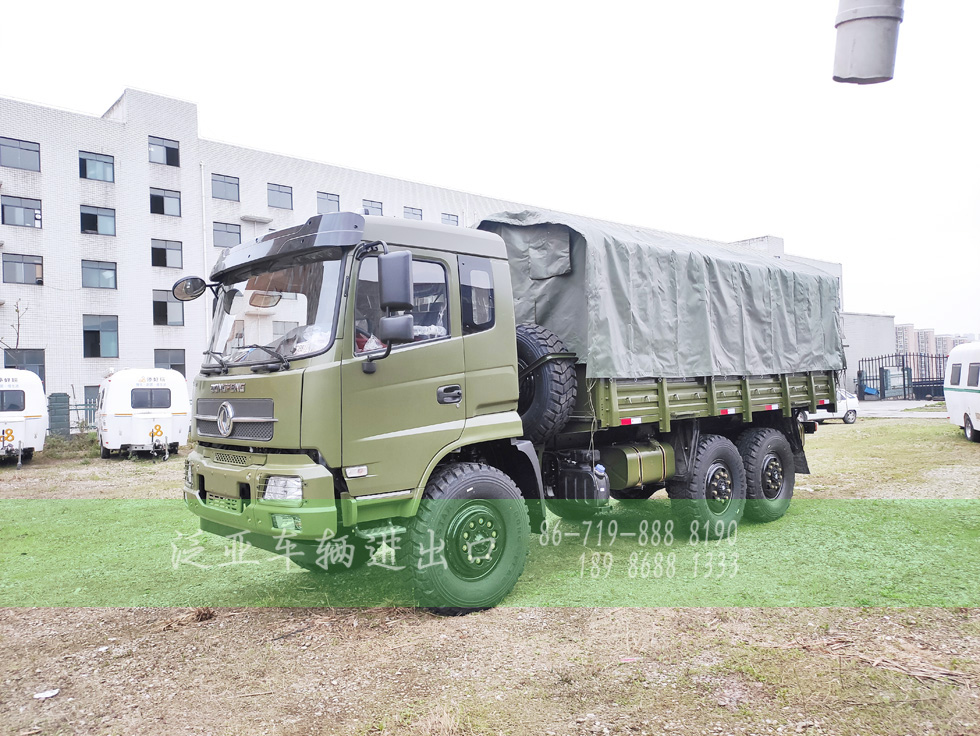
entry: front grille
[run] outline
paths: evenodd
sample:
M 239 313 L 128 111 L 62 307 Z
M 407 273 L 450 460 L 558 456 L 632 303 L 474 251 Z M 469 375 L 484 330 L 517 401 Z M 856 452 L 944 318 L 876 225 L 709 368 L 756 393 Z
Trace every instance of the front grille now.
M 274 414 L 274 403 L 272 399 L 209 399 L 197 399 L 197 413 L 201 415 L 217 416 L 218 408 L 224 403 L 230 403 L 236 417 L 272 418 Z
M 274 403 L 272 399 L 197 399 L 197 416 L 216 417 L 220 406 L 224 403 L 229 403 L 233 409 L 234 419 L 231 434 L 226 438 L 230 439 L 256 441 L 269 441 L 273 438 L 275 421 L 274 414 Z M 219 433 L 216 420 L 206 419 L 195 419 L 198 435 L 213 437 L 225 437 Z M 256 419 L 269 421 L 243 421 Z
M 214 460 L 218 462 L 241 466 L 244 466 L 248 464 L 248 458 L 246 455 L 234 454 L 226 452 L 214 452 Z
M 216 508 L 230 512 L 241 513 L 242 509 L 242 503 L 241 499 L 236 499 L 219 496 L 210 493 L 206 493 L 205 504 L 210 507 Z

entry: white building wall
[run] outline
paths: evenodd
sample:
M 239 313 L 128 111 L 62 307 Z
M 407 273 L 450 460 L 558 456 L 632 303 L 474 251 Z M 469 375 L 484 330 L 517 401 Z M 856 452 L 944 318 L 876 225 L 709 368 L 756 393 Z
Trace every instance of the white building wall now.
M 317 213 L 317 191 L 338 194 L 341 210 L 360 211 L 364 198 L 382 202 L 384 216 L 403 217 L 403 207 L 421 208 L 425 221 L 440 222 L 443 212 L 458 216 L 460 226 L 472 226 L 490 212 L 525 209 L 526 205 L 200 139 L 198 135 L 196 104 L 128 89 L 101 118 L 0 98 L 0 136 L 40 143 L 41 172 L 0 166 L 0 194 L 42 200 L 42 228 L 0 226 L 0 252 L 43 256 L 44 285 L 0 283 L 0 338 L 5 346 L 45 350 L 46 393 L 66 392 L 81 402 L 85 386 L 96 386 L 112 370 L 154 366 L 154 349 L 184 349 L 189 383 L 196 373 L 206 345 L 208 298 L 184 304 L 184 326 L 153 326 L 153 289 L 168 290 L 184 275 L 208 275 L 221 250 L 213 245 L 212 222 L 240 224 L 243 243 L 274 230 L 300 223 Z M 119 358 L 83 358 L 82 316 L 88 314 L 118 316 Z M 116 290 L 82 288 L 81 260 L 113 261 L 118 265 Z M 115 182 L 109 183 L 79 178 L 79 150 L 114 156 Z M 80 233 L 80 205 L 115 209 L 116 236 Z M 155 238 L 182 242 L 182 269 L 151 266 L 151 240 Z M 150 214 L 150 187 L 181 192 L 181 217 Z M 148 136 L 179 141 L 180 167 L 149 162 Z M 240 202 L 212 198 L 211 174 L 238 177 Z M 292 186 L 293 208 L 289 211 L 268 206 L 268 183 Z M 784 257 L 781 239 L 769 236 L 744 242 L 745 247 Z M 12 323 L 16 323 L 14 308 L 19 300 L 23 315 L 18 343 Z M 840 265 L 798 258 L 840 276 Z
M 843 387 L 850 391 L 855 391 L 857 380 L 858 360 L 896 353 L 896 331 L 893 316 L 843 312 L 843 321 L 845 356 L 847 365 Z

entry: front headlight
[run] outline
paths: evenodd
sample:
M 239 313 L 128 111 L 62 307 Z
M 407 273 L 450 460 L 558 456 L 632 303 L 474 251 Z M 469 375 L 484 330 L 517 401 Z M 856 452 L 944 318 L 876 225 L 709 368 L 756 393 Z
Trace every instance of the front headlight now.
M 302 500 L 302 479 L 298 477 L 282 476 L 269 476 L 266 480 L 263 496 L 264 500 L 279 501 L 295 501 Z

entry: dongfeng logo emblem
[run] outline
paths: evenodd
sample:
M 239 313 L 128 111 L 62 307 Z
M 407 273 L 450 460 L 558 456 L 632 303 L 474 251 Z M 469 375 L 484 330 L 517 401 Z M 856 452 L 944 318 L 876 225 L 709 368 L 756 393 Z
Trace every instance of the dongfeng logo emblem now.
M 216 418 L 217 427 L 220 434 L 225 437 L 230 436 L 233 430 L 234 420 L 234 412 L 233 408 L 229 402 L 223 402 L 219 407 Z

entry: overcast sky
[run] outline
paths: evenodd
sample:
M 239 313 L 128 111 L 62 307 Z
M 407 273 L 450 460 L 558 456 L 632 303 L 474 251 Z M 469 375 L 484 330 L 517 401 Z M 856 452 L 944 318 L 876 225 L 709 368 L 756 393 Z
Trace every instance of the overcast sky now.
M 729 0 L 618 2 L 341 2 L 50 2 L 37 0 L 22 10 L 22 24 L 6 18 L 0 95 L 100 116 L 129 86 L 197 103 L 201 137 L 606 219 L 728 241 L 772 233 L 784 238 L 789 253 L 843 263 L 845 310 L 886 314 L 939 332 L 980 332 L 980 143 L 976 74 L 980 67 L 980 2 L 907 2 L 894 81 L 872 86 L 841 85 L 831 81 L 837 1 Z

